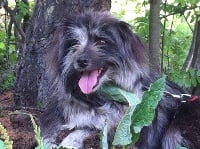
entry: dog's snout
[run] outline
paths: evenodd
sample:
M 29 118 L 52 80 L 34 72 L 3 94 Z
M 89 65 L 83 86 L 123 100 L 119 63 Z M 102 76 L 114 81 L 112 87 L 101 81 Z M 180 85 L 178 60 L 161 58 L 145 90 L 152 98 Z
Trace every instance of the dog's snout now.
M 77 59 L 77 63 L 79 67 L 84 68 L 88 66 L 89 60 L 89 59 L 85 57 L 81 57 Z

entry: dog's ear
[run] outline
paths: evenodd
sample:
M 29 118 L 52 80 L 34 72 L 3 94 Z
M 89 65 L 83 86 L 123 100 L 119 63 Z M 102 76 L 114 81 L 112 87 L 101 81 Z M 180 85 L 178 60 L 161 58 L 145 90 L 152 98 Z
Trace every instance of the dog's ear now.
M 128 55 L 133 57 L 137 63 L 141 64 L 142 65 L 146 63 L 145 50 L 146 48 L 144 43 L 140 38 L 140 37 L 136 35 L 132 32 L 131 27 L 128 23 L 121 21 L 119 21 L 118 26 L 119 33 L 121 37 L 122 42 L 124 47 L 125 53 L 126 51 Z
M 48 75 L 53 79 L 56 75 L 57 77 L 59 73 L 61 68 L 60 67 L 61 60 L 63 56 L 64 48 L 64 39 L 63 28 L 61 27 L 56 27 L 56 28 L 52 34 L 52 36 L 53 36 L 48 48 L 46 51 L 46 58 L 45 58 L 47 70 Z

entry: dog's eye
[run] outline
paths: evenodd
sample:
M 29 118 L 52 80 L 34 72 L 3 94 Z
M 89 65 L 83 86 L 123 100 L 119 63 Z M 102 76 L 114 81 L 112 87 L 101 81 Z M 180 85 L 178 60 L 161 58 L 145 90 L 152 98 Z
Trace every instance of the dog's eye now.
M 75 46 L 79 44 L 79 41 L 75 40 L 69 40 L 71 41 L 67 41 L 66 46 L 66 48 L 70 48 Z
M 72 40 L 70 43 L 70 47 L 72 47 L 79 44 L 80 43 L 76 40 Z
M 108 42 L 106 40 L 102 39 L 101 39 L 97 41 L 97 44 L 100 45 L 104 45 Z

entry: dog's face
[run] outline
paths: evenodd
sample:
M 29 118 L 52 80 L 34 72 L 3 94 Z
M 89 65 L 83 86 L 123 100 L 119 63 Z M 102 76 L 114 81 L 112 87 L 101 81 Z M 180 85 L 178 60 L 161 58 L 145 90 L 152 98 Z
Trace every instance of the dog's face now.
M 127 90 L 133 91 L 141 75 L 144 75 L 146 70 L 145 65 L 144 46 L 140 39 L 135 35 L 132 32 L 129 25 L 112 17 L 107 13 L 101 13 L 95 12 L 86 14 L 69 17 L 59 26 L 54 35 L 54 41 L 52 45 L 54 47 L 47 53 L 48 59 L 47 64 L 55 77 L 64 82 L 65 91 L 68 92 L 76 91 L 76 93 L 88 95 L 97 91 L 104 84 L 109 82 L 117 85 Z

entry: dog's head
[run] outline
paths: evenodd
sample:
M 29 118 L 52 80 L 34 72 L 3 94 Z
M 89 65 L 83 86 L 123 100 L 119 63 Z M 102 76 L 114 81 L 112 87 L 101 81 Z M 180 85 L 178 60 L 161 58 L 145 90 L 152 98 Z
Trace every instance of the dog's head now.
M 145 74 L 146 68 L 145 56 L 144 53 L 145 47 L 143 43 L 139 38 L 139 37 L 132 33 L 130 26 L 128 24 L 113 17 L 107 12 L 88 12 L 83 14 L 67 17 L 57 28 L 55 32 L 51 48 L 48 52 L 47 57 L 48 57 L 47 62 L 51 74 L 57 78 L 59 77 L 64 83 L 65 91 L 70 92 L 73 90 L 79 90 L 83 94 L 90 94 L 96 91 L 105 83 L 109 82 L 117 85 L 129 91 L 133 91 L 140 77 Z

